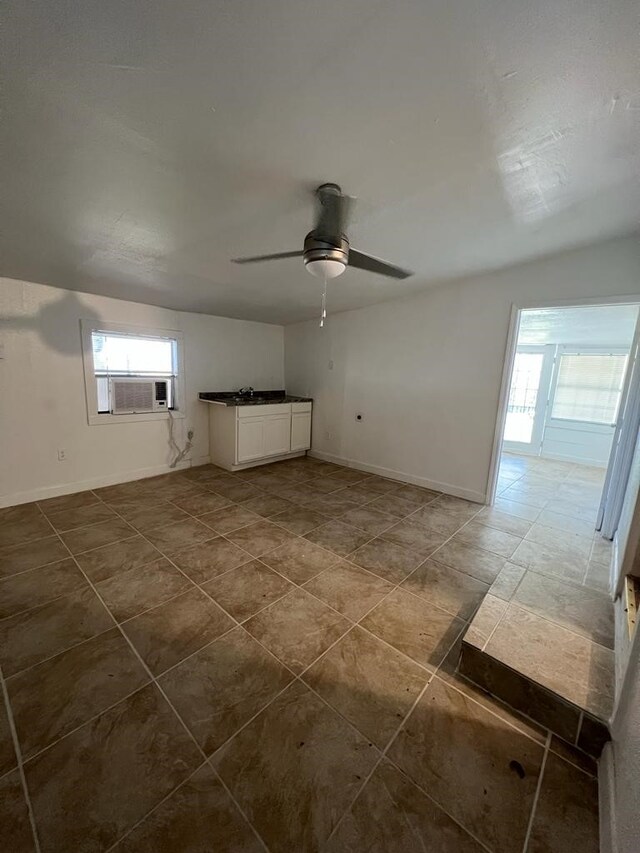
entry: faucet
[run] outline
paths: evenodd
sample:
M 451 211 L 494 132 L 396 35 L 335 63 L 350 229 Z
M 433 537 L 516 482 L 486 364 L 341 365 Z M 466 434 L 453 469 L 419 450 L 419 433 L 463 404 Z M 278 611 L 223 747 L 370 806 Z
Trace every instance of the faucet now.
M 246 387 L 243 387 L 239 389 L 238 394 L 243 396 L 246 395 L 252 397 L 254 392 L 254 388 L 250 386 Z

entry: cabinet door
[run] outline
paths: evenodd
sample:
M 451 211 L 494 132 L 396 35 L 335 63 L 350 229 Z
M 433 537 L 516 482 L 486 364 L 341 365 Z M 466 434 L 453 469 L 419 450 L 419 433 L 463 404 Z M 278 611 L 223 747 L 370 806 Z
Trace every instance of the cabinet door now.
M 311 445 L 311 412 L 305 412 L 303 413 L 296 413 L 292 414 L 291 431 L 291 451 L 305 450 L 309 449 Z
M 263 455 L 266 456 L 288 453 L 290 449 L 290 444 L 291 414 L 279 415 L 268 416 L 264 418 L 264 444 Z
M 260 417 L 249 417 L 237 421 L 237 442 L 236 455 L 238 463 L 256 460 L 264 456 L 264 418 Z

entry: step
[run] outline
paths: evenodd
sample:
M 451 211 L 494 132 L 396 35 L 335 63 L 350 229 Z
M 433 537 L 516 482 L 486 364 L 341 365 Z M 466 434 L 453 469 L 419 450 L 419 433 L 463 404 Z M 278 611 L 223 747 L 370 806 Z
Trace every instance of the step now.
M 607 594 L 527 570 L 509 596 L 500 597 L 491 593 L 501 591 L 499 586 L 492 587 L 469 626 L 463 639 L 459 670 L 462 675 L 565 740 L 597 758 L 609 737 L 609 723 L 614 699 L 613 604 Z

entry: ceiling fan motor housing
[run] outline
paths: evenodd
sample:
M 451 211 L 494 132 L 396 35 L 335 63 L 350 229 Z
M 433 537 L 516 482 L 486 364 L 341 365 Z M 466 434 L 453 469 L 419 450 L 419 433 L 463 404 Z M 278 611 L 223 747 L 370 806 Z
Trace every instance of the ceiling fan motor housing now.
M 326 238 L 318 236 L 313 231 L 305 236 L 303 261 L 307 266 L 310 262 L 325 260 L 335 261 L 341 263 L 346 267 L 348 263 L 349 251 L 349 240 L 343 235 L 337 238 Z

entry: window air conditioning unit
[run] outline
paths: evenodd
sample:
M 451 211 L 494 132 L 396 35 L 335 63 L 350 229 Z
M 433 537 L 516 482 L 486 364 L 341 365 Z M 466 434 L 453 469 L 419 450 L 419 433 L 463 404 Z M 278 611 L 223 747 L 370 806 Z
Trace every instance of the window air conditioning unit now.
M 112 414 L 127 414 L 157 412 L 168 409 L 168 386 L 169 380 L 165 379 L 131 378 L 121 378 L 109 379 L 109 390 Z

